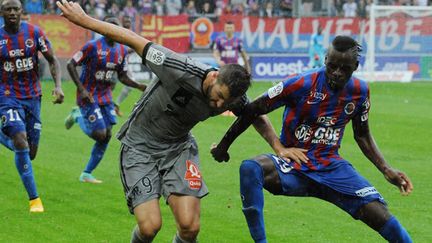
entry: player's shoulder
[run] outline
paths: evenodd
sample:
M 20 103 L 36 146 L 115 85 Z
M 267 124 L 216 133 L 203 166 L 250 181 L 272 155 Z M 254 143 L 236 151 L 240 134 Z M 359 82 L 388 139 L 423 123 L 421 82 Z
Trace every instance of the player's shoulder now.
M 29 23 L 25 21 L 24 20 L 21 24 L 21 29 L 24 31 L 32 31 L 36 33 L 38 33 L 43 32 L 41 28 L 39 26 Z
M 350 88 L 353 92 L 363 94 L 367 94 L 369 91 L 369 86 L 368 82 L 355 76 L 352 76 L 349 83 L 348 88 Z

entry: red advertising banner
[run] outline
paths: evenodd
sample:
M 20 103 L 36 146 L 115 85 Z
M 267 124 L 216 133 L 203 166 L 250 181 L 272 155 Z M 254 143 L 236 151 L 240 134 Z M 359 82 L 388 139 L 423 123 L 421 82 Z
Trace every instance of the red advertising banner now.
M 56 56 L 60 58 L 71 58 L 74 53 L 78 50 L 90 39 L 91 33 L 88 31 L 71 23 L 62 17 L 57 15 L 31 15 L 30 19 L 30 23 L 39 26 L 45 33 L 49 39 L 54 49 Z
M 142 18 L 142 29 L 140 34 L 144 37 L 154 42 L 162 45 L 177 52 L 184 53 L 189 51 L 190 47 L 190 24 L 188 21 L 188 15 L 170 16 L 154 16 L 144 15 Z

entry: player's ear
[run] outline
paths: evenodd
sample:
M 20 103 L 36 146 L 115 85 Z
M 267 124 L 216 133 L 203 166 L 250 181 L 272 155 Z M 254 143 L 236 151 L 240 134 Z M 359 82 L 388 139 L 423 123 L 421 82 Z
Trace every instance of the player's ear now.
M 211 76 L 214 84 L 216 82 L 219 75 L 219 71 L 214 71 L 211 75 Z

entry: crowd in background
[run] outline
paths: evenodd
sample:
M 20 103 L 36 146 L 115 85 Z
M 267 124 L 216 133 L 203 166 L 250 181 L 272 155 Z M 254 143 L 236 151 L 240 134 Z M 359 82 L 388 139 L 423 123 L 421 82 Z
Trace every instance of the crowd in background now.
M 232 14 L 250 16 L 273 17 L 314 16 L 334 16 L 357 17 L 367 17 L 369 9 L 372 3 L 390 5 L 414 5 L 421 6 L 432 5 L 432 0 L 329 0 L 325 1 L 317 0 L 212 0 L 214 1 L 206 0 L 79 0 L 86 12 L 98 18 L 102 18 L 108 14 L 119 16 L 128 15 L 134 19 L 139 15 L 147 14 L 162 15 L 173 15 L 186 14 L 192 16 L 200 16 L 204 15 L 215 16 L 219 16 L 225 14 Z M 58 10 L 55 4 L 55 0 L 24 0 L 24 7 L 25 11 L 31 14 L 57 14 Z M 301 14 L 293 15 L 296 4 Z

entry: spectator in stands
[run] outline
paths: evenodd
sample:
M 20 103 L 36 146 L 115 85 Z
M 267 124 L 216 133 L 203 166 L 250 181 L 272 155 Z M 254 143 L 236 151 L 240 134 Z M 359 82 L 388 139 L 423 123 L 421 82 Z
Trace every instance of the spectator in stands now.
M 181 0 L 166 0 L 166 3 L 167 15 L 172 16 L 174 16 L 179 15 L 182 8 L 183 7 L 182 4 Z
M 250 16 L 259 16 L 260 14 L 260 5 L 259 0 L 249 0 L 247 3 L 247 15 Z
M 42 0 L 27 0 L 24 8 L 27 13 L 32 14 L 42 14 L 43 10 Z
M 347 0 L 347 2 L 343 4 L 344 17 L 356 17 L 357 15 L 357 3 L 353 0 Z
M 193 0 L 189 0 L 185 9 L 185 14 L 186 14 L 190 16 L 195 16 L 197 15 L 197 11 L 195 5 L 195 1 Z
M 293 4 L 293 0 L 281 0 L 280 3 L 280 8 L 279 6 L 280 11 L 280 15 L 283 17 L 292 17 Z
M 152 0 L 141 0 L 138 5 L 139 7 L 139 11 L 137 11 L 141 14 L 147 15 L 152 13 L 153 6 L 152 5 Z
M 215 11 L 214 11 L 217 16 L 221 16 L 222 15 L 227 4 L 226 4 L 224 0 L 216 0 L 215 6 L 216 5 Z
M 91 16 L 95 16 L 95 12 L 96 4 L 95 0 L 83 0 L 82 6 L 84 6 L 84 9 L 87 14 Z
M 160 16 L 165 16 L 167 14 L 166 3 L 165 5 L 165 0 L 156 0 L 158 1 L 154 2 L 153 9 L 153 14 Z
M 121 11 L 120 8 L 116 2 L 112 2 L 111 6 L 108 10 L 107 12 L 111 15 L 114 16 L 119 16 L 121 15 Z
M 137 14 L 137 10 L 133 5 L 133 4 L 132 0 L 127 0 L 126 5 L 123 9 L 123 14 L 128 16 L 132 18 L 133 21 Z
M 358 1 L 357 16 L 360 17 L 364 18 L 368 15 L 367 14 L 366 10 L 367 2 L 366 0 L 360 0 Z
M 104 18 L 106 14 L 105 9 L 107 4 L 107 0 L 96 0 L 96 4 L 94 12 L 95 12 L 95 16 L 99 19 L 103 19 Z
M 206 0 L 196 0 L 195 4 L 196 6 L 197 12 L 202 15 L 213 15 L 215 10 L 215 8 L 216 6 L 214 1 Z
M 275 15 L 275 11 L 274 6 L 272 1 L 267 1 L 265 5 L 265 6 L 262 16 L 265 17 L 269 17 L 269 18 L 277 16 Z

